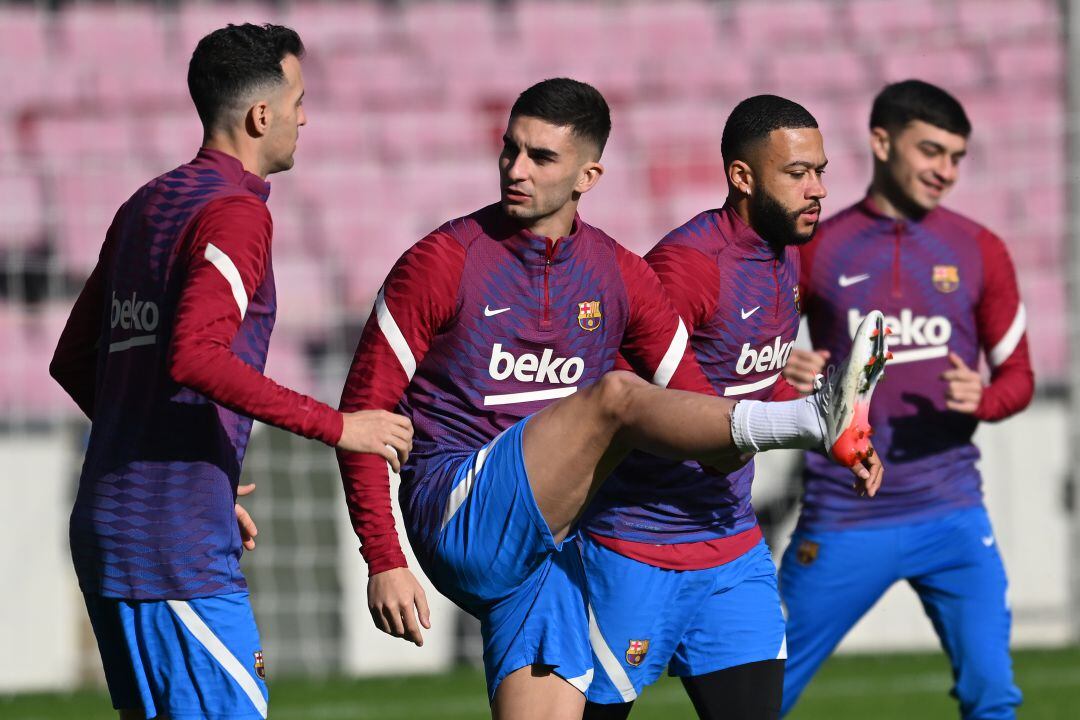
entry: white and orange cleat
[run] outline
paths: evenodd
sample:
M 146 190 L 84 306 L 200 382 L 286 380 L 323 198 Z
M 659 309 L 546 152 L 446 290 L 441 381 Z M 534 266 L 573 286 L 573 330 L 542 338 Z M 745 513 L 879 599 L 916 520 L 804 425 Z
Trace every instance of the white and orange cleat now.
M 885 326 L 883 313 L 875 310 L 867 314 L 858 327 L 853 338 L 852 349 L 845 363 L 831 372 L 822 382 L 819 375 L 818 394 L 826 453 L 837 462 L 850 468 L 868 457 L 871 451 L 870 437 L 873 433 L 868 418 L 871 398 L 876 385 L 883 375 L 886 362 L 891 356 L 887 349 L 886 338 L 889 333 Z

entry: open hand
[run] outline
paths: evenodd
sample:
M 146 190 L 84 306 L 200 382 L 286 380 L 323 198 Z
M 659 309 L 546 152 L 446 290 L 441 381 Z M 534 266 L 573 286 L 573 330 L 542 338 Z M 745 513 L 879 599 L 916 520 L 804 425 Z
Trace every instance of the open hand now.
M 860 496 L 865 495 L 873 498 L 878 491 L 883 481 L 884 467 L 878 455 L 871 444 L 866 458 L 850 468 L 855 477 L 853 487 Z
M 425 592 L 408 568 L 399 567 L 371 576 L 368 582 L 368 607 L 376 627 L 390 635 L 408 640 L 419 646 L 423 646 L 423 637 L 419 626 L 430 629 L 430 614 Z
M 253 520 L 247 511 L 237 502 L 234 507 L 239 530 L 244 548 L 252 551 L 255 547 L 255 541 L 254 539 L 258 532 L 257 528 Z M 238 485 L 237 492 L 237 496 L 245 496 L 250 494 L 255 490 L 256 484 Z
M 412 448 L 413 429 L 411 421 L 407 417 L 382 410 L 366 410 L 343 414 L 343 431 L 337 447 L 342 450 L 380 455 L 389 462 L 395 473 L 400 472 L 401 465 L 405 462 Z

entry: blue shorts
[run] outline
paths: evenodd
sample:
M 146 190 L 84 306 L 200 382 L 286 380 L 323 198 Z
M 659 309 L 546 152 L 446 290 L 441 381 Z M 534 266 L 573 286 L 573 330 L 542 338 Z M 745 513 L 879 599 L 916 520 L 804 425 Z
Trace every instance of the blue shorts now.
M 442 470 L 453 474 L 441 529 L 434 538 L 434 547 L 418 549 L 418 556 L 427 556 L 425 570 L 437 589 L 465 610 L 480 619 L 484 646 L 484 660 L 489 694 L 492 698 L 500 682 L 511 672 L 533 664 L 552 666 L 555 672 L 584 693 L 592 677 L 592 658 L 588 640 L 584 574 L 577 546 L 572 542 L 556 543 L 534 499 L 524 464 L 522 437 L 527 418 L 515 424 L 478 451 Z
M 933 519 L 890 526 L 829 531 L 796 531 L 783 558 L 780 574 L 782 595 L 788 614 L 789 656 L 785 671 L 782 714 L 790 710 L 811 678 L 845 635 L 893 584 L 905 579 L 917 593 L 949 657 L 955 682 L 952 694 L 959 699 L 962 718 L 1012 720 L 1022 697 L 1013 680 L 1009 648 L 1011 615 L 1006 596 L 1007 580 L 989 518 L 982 506 L 953 511 Z
M 266 718 L 268 697 L 261 646 L 247 591 L 189 600 L 135 601 L 83 594 L 99 648 L 112 701 L 115 709 L 143 710 L 148 719 L 166 712 L 171 719 L 257 720 Z
M 655 682 L 666 669 L 673 676 L 690 677 L 749 663 L 786 658 L 785 625 L 777 589 L 776 569 L 764 540 L 738 558 L 715 568 L 681 571 L 657 568 L 619 554 L 585 537 L 582 542 L 590 606 L 590 635 L 597 672 L 586 696 L 590 702 L 610 704 L 634 701 L 645 686 Z

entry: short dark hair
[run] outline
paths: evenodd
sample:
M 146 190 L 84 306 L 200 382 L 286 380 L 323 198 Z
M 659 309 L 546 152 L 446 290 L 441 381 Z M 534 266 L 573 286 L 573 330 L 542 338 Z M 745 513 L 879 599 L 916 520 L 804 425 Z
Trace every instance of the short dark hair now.
M 573 134 L 594 143 L 598 149 L 598 155 L 602 154 L 611 130 L 610 112 L 607 102 L 597 89 L 586 83 L 566 78 L 555 78 L 542 81 L 530 87 L 520 94 L 511 109 L 510 117 L 521 116 L 533 117 L 560 127 L 570 127 Z
M 970 135 L 972 127 L 963 107 L 958 100 L 942 88 L 917 79 L 911 79 L 887 85 L 875 98 L 870 115 L 870 128 L 880 127 L 890 131 L 901 129 L 911 122 L 919 120 L 965 138 Z
M 744 100 L 735 107 L 726 121 L 721 140 L 721 151 L 725 168 L 738 159 L 743 159 L 753 146 L 766 138 L 774 130 L 787 129 L 817 128 L 818 124 L 814 116 L 801 105 L 785 98 L 773 95 L 757 95 Z
M 241 25 L 230 25 L 212 32 L 201 39 L 193 52 L 188 69 L 188 88 L 206 133 L 212 132 L 232 112 L 239 111 L 252 92 L 263 86 L 282 82 L 285 78 L 280 62 L 288 55 L 303 56 L 304 46 L 298 34 L 290 28 L 273 24 L 257 25 L 248 23 Z

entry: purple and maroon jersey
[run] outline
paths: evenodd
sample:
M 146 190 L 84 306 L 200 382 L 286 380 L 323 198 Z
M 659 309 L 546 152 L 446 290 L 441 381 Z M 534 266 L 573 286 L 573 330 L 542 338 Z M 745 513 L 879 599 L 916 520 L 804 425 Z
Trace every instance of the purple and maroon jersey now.
M 398 408 L 413 419 L 414 449 L 402 471 L 401 504 L 411 537 L 424 540 L 439 531 L 449 492 L 449 474 L 432 471 L 465 457 L 520 420 L 594 382 L 613 367 L 621 351 L 638 374 L 662 386 L 709 393 L 709 386 L 688 348 L 686 330 L 648 265 L 601 231 L 575 218 L 571 235 L 556 240 L 540 237 L 511 223 L 496 204 L 440 227 L 404 253 L 387 277 L 359 343 L 342 398 L 342 410 Z M 350 515 L 372 575 L 404 564 L 391 511 L 387 463 L 377 456 L 338 452 Z
M 776 252 L 728 206 L 702 213 L 666 236 L 644 257 L 656 273 L 686 326 L 694 353 L 716 395 L 737 399 L 771 399 L 792 390 L 781 375 L 799 328 L 799 251 L 792 246 Z M 621 553 L 663 567 L 685 569 L 715 566 L 738 556 L 761 538 L 751 501 L 753 462 L 727 475 L 693 461 L 677 462 L 637 452 L 623 462 L 591 503 L 584 526 L 597 541 Z
M 341 436 L 341 416 L 331 408 L 277 385 L 262 375 L 277 305 L 270 256 L 272 223 L 265 202 L 270 186 L 225 153 L 202 149 L 193 161 L 161 176 L 139 189 L 116 213 L 95 268 L 74 307 L 57 348 L 50 370 L 93 422 L 69 529 L 75 567 L 82 591 L 130 599 L 182 599 L 234 592 L 247 586 L 239 567 L 241 543 L 233 508 L 235 492 L 254 417 L 333 444 Z
M 799 523 L 809 530 L 911 520 L 981 503 L 981 478 L 975 466 L 980 454 L 971 439 L 979 420 L 999 420 L 1021 410 L 1031 400 L 1034 384 L 1025 329 L 1026 322 L 1012 263 L 1003 241 L 978 224 L 944 208 L 936 208 L 919 221 L 901 221 L 882 215 L 868 198 L 824 222 L 815 240 L 802 250 L 802 278 L 804 303 L 814 348 L 831 352 L 830 363 L 840 363 L 850 350 L 851 338 L 863 316 L 874 308 L 882 311 L 892 332 L 888 344 L 893 356 L 875 392 L 870 414 L 875 446 L 887 466 L 886 480 L 875 498 L 868 500 L 852 494 L 850 472 L 815 454 L 806 455 L 804 506 Z M 944 372 L 952 367 L 948 355 L 951 351 L 976 370 L 983 355 L 992 375 L 975 416 L 946 410 Z

